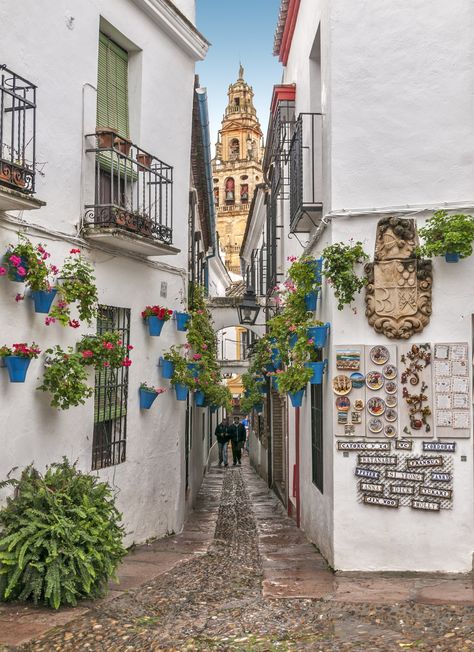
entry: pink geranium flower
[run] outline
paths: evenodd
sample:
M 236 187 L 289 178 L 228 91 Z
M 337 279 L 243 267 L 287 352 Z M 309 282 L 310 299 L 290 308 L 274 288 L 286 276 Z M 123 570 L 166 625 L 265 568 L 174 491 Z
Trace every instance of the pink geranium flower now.
M 196 354 L 193 354 L 192 359 L 197 361 L 201 359 L 202 357 L 202 355 L 198 353 L 194 353 Z
M 24 295 L 17 293 L 15 297 L 15 301 L 18 302 L 24 300 Z
M 112 350 L 114 347 L 114 345 L 110 342 L 104 342 L 103 344 L 104 348 L 108 350 Z
M 103 363 L 104 368 L 105 367 L 110 367 L 110 363 L 106 361 Z
M 70 254 L 78 254 L 82 251 L 79 249 L 74 249 L 74 248 L 70 250 Z
M 24 267 L 20 266 L 17 267 L 17 274 L 18 272 L 19 276 L 23 276 L 22 277 L 26 275 L 26 271 Z
M 0 267 L 0 276 L 6 275 L 7 271 L 4 267 Z
M 56 319 L 53 317 L 49 317 L 49 316 L 45 318 L 45 324 L 48 326 L 56 322 Z
M 127 348 L 127 350 L 133 350 L 134 347 L 132 345 L 128 345 Z M 120 341 L 119 344 L 121 343 Z
M 123 362 L 122 360 L 122 365 L 126 367 L 127 367 L 131 366 L 132 362 L 129 358 L 124 358 Z
M 89 350 L 84 350 L 82 353 L 83 358 L 88 359 L 86 358 L 91 358 L 93 355 L 93 351 Z
M 77 320 L 74 319 L 69 321 L 69 326 L 73 328 L 79 328 L 80 324 L 78 320 Z
M 15 255 L 11 255 L 9 258 L 9 261 L 13 266 L 17 267 L 22 263 L 21 258 Z

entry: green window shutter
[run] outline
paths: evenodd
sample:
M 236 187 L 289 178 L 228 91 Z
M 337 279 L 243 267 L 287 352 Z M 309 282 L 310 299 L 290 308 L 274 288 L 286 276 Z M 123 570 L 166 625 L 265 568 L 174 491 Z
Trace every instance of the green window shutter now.
M 99 45 L 97 96 L 97 127 L 108 127 L 114 129 L 119 135 L 129 138 L 128 91 L 128 53 L 100 32 Z

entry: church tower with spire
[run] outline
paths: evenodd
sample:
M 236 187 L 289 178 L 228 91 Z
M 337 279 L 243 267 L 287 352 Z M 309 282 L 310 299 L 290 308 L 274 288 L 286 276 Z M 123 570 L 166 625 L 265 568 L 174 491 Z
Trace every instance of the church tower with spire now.
M 215 201 L 217 214 L 217 227 L 221 245 L 226 255 L 226 265 L 231 272 L 240 275 L 240 260 L 239 253 L 246 226 L 250 204 L 256 185 L 263 181 L 262 165 L 264 152 L 263 145 L 263 135 L 253 102 L 253 90 L 244 79 L 244 69 L 240 64 L 238 80 L 228 87 L 228 102 L 219 131 L 215 157 L 212 162 Z

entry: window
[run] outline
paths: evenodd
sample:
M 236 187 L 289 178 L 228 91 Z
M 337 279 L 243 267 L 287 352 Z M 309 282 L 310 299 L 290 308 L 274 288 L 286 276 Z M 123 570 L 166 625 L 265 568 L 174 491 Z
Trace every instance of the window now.
M 311 425 L 312 447 L 312 480 L 321 493 L 323 493 L 323 399 L 322 384 L 317 385 L 311 385 Z
M 231 160 L 236 160 L 239 158 L 240 152 L 240 144 L 238 139 L 236 138 L 235 138 L 230 141 L 229 150 L 230 161 Z
M 100 32 L 99 45 L 98 78 L 97 87 L 97 127 L 109 127 L 125 138 L 129 137 L 128 87 L 128 53 Z
M 128 367 L 121 367 L 117 369 L 104 368 L 96 370 L 95 383 L 94 424 L 92 452 L 92 469 L 98 469 L 122 463 L 126 458 L 126 437 L 127 415 L 128 381 Z M 124 345 L 128 347 L 130 336 L 130 309 L 101 305 L 99 308 L 97 320 L 97 333 L 102 334 L 107 331 L 119 332 Z
M 234 204 L 235 200 L 235 183 L 233 178 L 231 177 L 230 177 L 226 179 L 225 184 L 225 198 L 226 204 Z

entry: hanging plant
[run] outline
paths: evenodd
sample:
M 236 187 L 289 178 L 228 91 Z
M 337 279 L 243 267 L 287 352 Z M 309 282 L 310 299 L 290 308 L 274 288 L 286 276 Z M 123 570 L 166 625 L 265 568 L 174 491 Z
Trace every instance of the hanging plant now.
M 149 409 L 157 397 L 159 395 L 167 391 L 165 388 L 150 386 L 145 382 L 141 382 L 139 389 L 139 400 L 141 409 Z
M 84 258 L 79 249 L 71 249 L 60 272 L 60 283 L 58 287 L 58 300 L 45 320 L 46 325 L 59 321 L 64 326 L 69 326 L 76 328 L 80 326 L 80 322 L 71 318 L 71 306 L 75 304 L 79 314 L 79 319 L 86 321 L 90 326 L 97 314 L 97 291 L 93 266 Z
M 19 242 L 15 245 L 10 244 L 7 252 L 4 257 L 4 266 L 0 266 L 0 275 L 7 275 L 12 280 L 23 281 L 28 288 L 33 292 L 47 292 L 51 291 L 54 280 L 60 270 L 54 265 L 45 263 L 50 256 L 46 249 L 46 245 L 40 243 L 35 245 L 23 234 L 19 234 Z
M 441 210 L 434 213 L 433 216 L 426 221 L 425 226 L 419 229 L 419 235 L 424 239 L 424 244 L 419 248 L 418 253 L 424 257 L 442 256 L 464 258 L 471 256 L 473 252 L 474 232 L 474 216 L 462 214 L 448 215 L 446 210 Z
M 173 310 L 158 305 L 148 306 L 142 311 L 141 315 L 148 325 L 150 335 L 155 336 L 160 336 L 164 323 L 169 320 L 173 314 Z
M 131 365 L 131 361 L 128 356 L 129 351 L 133 349 L 132 345 L 125 346 L 120 338 L 120 334 L 116 332 L 106 332 L 99 335 L 84 335 L 81 340 L 76 344 L 76 351 L 82 355 L 83 364 L 87 365 L 91 365 L 97 368 L 105 367 L 118 368 Z
M 4 361 L 9 374 L 10 382 L 24 382 L 29 365 L 32 359 L 36 359 L 41 351 L 34 342 L 30 345 L 23 343 L 16 343 L 11 347 L 4 345 L 0 348 L 0 356 Z
M 338 310 L 343 310 L 344 306 L 349 304 L 354 300 L 354 296 L 362 290 L 368 282 L 365 276 L 358 276 L 354 270 L 355 265 L 360 264 L 369 259 L 363 248 L 362 243 L 358 240 L 354 245 L 341 243 L 336 243 L 325 248 L 322 253 L 323 259 L 323 273 L 329 284 L 331 285 L 338 303 Z
M 70 347 L 66 350 L 57 345 L 53 348 L 47 349 L 48 358 L 45 367 L 42 383 L 37 389 L 51 394 L 50 406 L 63 410 L 82 404 L 93 395 L 94 389 L 88 385 L 88 374 L 84 360 L 83 355 Z

